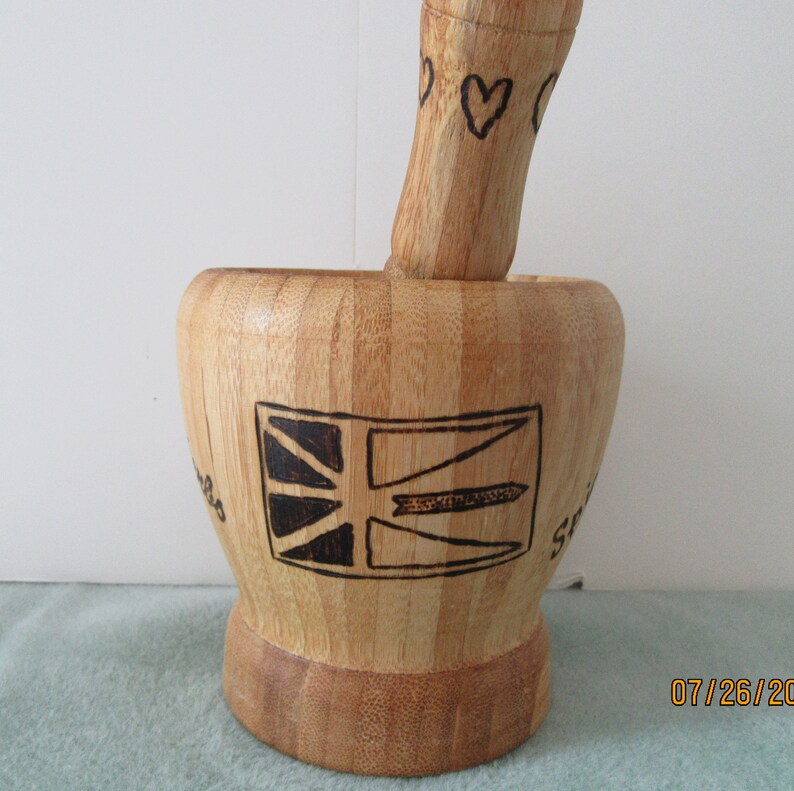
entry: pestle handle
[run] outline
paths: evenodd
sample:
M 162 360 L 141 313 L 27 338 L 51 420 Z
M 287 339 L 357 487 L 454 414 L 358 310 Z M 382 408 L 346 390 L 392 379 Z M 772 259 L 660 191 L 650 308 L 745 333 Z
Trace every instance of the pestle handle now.
M 582 10 L 582 0 L 425 0 L 422 6 L 419 105 L 412 153 L 392 232 L 392 252 L 384 271 L 392 277 L 457 280 L 501 280 L 507 274 L 514 256 L 528 166 L 543 115 L 570 48 Z

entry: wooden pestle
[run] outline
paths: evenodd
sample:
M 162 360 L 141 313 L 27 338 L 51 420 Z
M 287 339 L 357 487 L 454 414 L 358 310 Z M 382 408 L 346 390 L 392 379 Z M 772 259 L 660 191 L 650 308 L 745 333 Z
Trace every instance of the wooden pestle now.
M 501 280 L 506 276 L 514 256 L 528 166 L 545 110 L 569 51 L 582 10 L 582 0 L 424 0 L 421 19 L 420 91 L 415 134 L 409 166 L 393 229 L 391 255 L 384 269 L 388 277 L 450 280 Z

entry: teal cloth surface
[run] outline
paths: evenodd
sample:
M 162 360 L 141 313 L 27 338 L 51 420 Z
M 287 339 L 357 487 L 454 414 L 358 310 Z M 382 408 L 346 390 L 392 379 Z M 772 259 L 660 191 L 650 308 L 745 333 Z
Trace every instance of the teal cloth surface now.
M 233 718 L 222 699 L 220 677 L 225 620 L 236 592 L 230 588 L 0 584 L 0 789 L 157 789 L 450 789 L 794 789 L 794 707 L 753 707 L 674 707 L 669 699 L 672 678 L 794 678 L 794 593 L 597 593 L 573 591 L 546 594 L 543 605 L 552 638 L 554 689 L 552 706 L 545 724 L 529 742 L 497 761 L 462 773 L 422 779 L 375 779 L 343 775 L 299 763 L 254 740 Z

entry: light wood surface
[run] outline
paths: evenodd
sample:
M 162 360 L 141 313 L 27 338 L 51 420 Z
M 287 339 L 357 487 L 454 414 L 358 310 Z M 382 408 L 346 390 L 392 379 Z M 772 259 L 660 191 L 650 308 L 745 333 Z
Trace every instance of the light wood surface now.
M 279 649 L 263 639 L 247 625 L 235 605 L 228 622 L 223 679 L 224 690 L 234 714 L 249 731 L 286 754 L 333 769 L 364 774 L 412 776 L 459 770 L 490 760 L 517 746 L 538 729 L 550 703 L 551 678 L 547 631 L 541 614 L 529 640 L 516 649 L 487 663 L 458 670 L 414 674 L 353 671 L 312 662 Z
M 583 0 L 425 0 L 421 20 L 420 95 L 413 149 L 392 235 L 392 253 L 386 269 L 391 276 L 462 280 L 500 280 L 507 274 L 514 256 L 524 190 L 530 159 L 545 112 L 572 43 Z
M 197 469 L 213 481 L 213 503 L 207 507 L 240 587 L 239 616 L 265 643 L 322 666 L 375 673 L 423 674 L 483 666 L 531 641 L 541 595 L 578 526 L 601 464 L 616 401 L 622 360 L 623 334 L 620 310 L 607 289 L 595 282 L 524 278 L 501 283 L 395 280 L 372 274 L 310 274 L 273 271 L 213 270 L 201 274 L 187 291 L 179 316 L 180 377 L 190 446 Z M 317 521 L 293 531 L 277 507 L 275 526 L 272 495 L 342 504 Z M 283 419 L 337 429 L 342 470 L 331 453 L 318 460 L 318 447 Z M 306 483 L 277 480 L 291 476 L 268 459 L 277 445 L 315 473 L 297 464 Z M 394 514 L 429 494 L 440 513 Z M 361 704 L 361 723 L 386 715 Z M 371 466 L 376 486 L 430 470 L 400 483 L 373 488 L 367 476 Z M 313 561 L 303 548 L 322 539 Z M 346 767 L 351 770 L 374 759 L 359 756 Z M 318 761 L 317 753 L 294 749 L 299 757 Z M 471 755 L 472 762 L 494 756 L 488 751 Z M 248 693 L 229 694 L 232 707 Z M 453 768 L 442 760 L 433 771 Z M 348 547 L 344 525 L 351 525 Z
M 594 281 L 547 277 L 503 277 L 511 261 L 526 166 L 546 101 L 543 84 L 565 58 L 581 6 L 572 0 L 528 0 L 498 3 L 432 0 L 423 10 L 423 53 L 417 137 L 395 227 L 394 252 L 385 273 L 218 269 L 202 272 L 187 289 L 178 316 L 179 372 L 186 426 L 198 485 L 241 592 L 227 631 L 223 690 L 238 720 L 261 739 L 296 757 L 346 771 L 401 775 L 443 772 L 489 760 L 517 745 L 539 726 L 549 702 L 549 646 L 538 607 L 543 591 L 577 530 L 596 483 L 616 404 L 623 356 L 623 317 L 609 290 Z M 503 102 L 508 83 L 493 87 L 507 73 L 515 76 L 505 113 L 461 102 L 466 90 Z

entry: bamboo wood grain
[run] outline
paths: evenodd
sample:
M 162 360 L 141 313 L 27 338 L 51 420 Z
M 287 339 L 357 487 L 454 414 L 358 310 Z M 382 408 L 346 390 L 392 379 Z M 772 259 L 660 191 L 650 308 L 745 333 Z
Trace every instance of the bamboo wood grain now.
M 235 605 L 228 622 L 223 681 L 225 693 L 236 718 L 257 737 L 289 755 L 333 769 L 361 774 L 415 776 L 462 769 L 493 759 L 519 745 L 537 730 L 549 707 L 551 682 L 547 631 L 541 614 L 529 640 L 514 650 L 487 663 L 457 670 L 415 674 L 362 672 L 314 663 L 281 650 L 263 639 L 247 625 Z
M 463 280 L 500 280 L 507 274 L 514 257 L 525 184 L 531 155 L 544 115 L 572 43 L 582 7 L 582 0 L 425 0 L 421 22 L 421 95 L 412 154 L 392 233 L 392 254 L 385 269 L 391 276 Z
M 542 82 L 562 65 L 582 6 L 573 0 L 428 0 L 423 10 L 423 82 L 415 145 L 395 227 L 394 252 L 385 273 L 263 269 L 212 269 L 199 274 L 183 296 L 178 318 L 179 373 L 184 415 L 197 483 L 241 592 L 229 619 L 224 660 L 224 693 L 235 716 L 257 737 L 295 757 L 344 771 L 396 775 L 431 774 L 475 765 L 510 750 L 537 729 L 549 705 L 549 643 L 539 606 L 542 593 L 577 531 L 596 484 L 616 405 L 623 355 L 623 324 L 620 308 L 606 287 L 589 280 L 531 276 L 503 278 L 511 261 L 526 166 L 547 99 Z
M 196 467 L 213 485 L 209 512 L 240 588 L 239 615 L 263 643 L 323 667 L 389 674 L 423 674 L 484 666 L 532 642 L 541 595 L 579 524 L 601 464 L 617 396 L 623 350 L 621 312 L 607 289 L 591 281 L 521 278 L 499 283 L 384 279 L 376 273 L 308 273 L 271 270 L 211 270 L 200 275 L 186 292 L 179 318 L 180 377 L 190 445 Z M 366 432 L 404 426 L 426 430 L 397 435 L 397 453 L 382 445 L 377 480 L 401 480 L 407 468 L 421 471 L 484 442 L 505 427 L 481 429 L 481 438 L 465 429 L 539 416 L 534 407 L 542 407 L 542 423 L 530 421 L 483 451 L 393 487 L 369 488 Z M 395 517 L 395 496 L 487 489 L 501 483 L 527 487 L 517 500 L 469 510 Z M 281 417 L 340 427 L 345 470 L 336 473 L 271 423 Z M 271 495 L 285 493 L 346 504 L 318 521 L 282 538 L 274 537 Z M 264 433 L 335 483 L 332 490 L 274 481 L 261 457 Z M 282 554 L 348 525 L 354 525 L 352 566 L 340 553 L 337 563 L 291 560 Z M 374 553 L 408 567 L 399 571 L 369 568 L 366 553 L 368 519 L 372 516 L 422 534 L 505 545 L 495 550 L 439 544 L 399 530 L 382 528 L 369 538 Z M 484 560 L 468 565 L 434 566 L 461 559 L 461 548 Z M 386 714 L 361 706 L 362 724 Z M 249 674 L 278 673 L 271 660 Z M 391 773 L 412 773 L 409 761 L 391 766 Z M 375 758 L 359 756 L 346 767 L 352 771 Z M 248 694 L 244 688 L 233 694 L 227 692 L 232 706 Z M 493 751 L 472 752 L 471 762 L 493 757 Z M 316 751 L 304 755 L 297 745 L 294 754 L 316 761 Z M 495 559 L 513 541 L 521 546 Z M 454 767 L 441 761 L 434 772 Z

